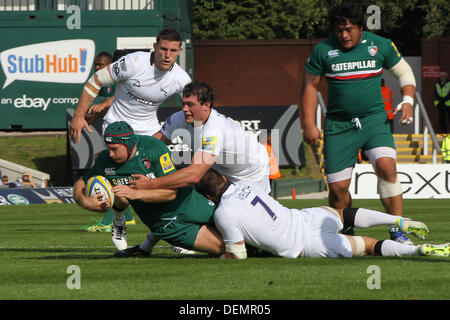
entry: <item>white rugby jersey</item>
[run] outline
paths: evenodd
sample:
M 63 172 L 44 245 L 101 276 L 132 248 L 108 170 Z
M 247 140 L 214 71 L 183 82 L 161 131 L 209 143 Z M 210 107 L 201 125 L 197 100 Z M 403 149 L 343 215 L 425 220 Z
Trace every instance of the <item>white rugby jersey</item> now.
M 229 244 L 244 241 L 253 246 L 282 257 L 291 258 L 296 258 L 304 248 L 306 235 L 302 215 L 302 211 L 285 207 L 278 202 L 263 191 L 257 187 L 238 182 L 231 185 L 223 195 L 219 204 L 214 213 L 214 218 L 216 225 L 223 237 L 224 243 Z
M 110 64 L 110 71 L 112 78 L 117 84 L 113 102 L 106 115 L 103 119 L 109 123 L 117 121 L 127 121 L 138 135 L 142 131 L 155 133 L 161 129 L 157 117 L 157 109 L 162 102 L 175 93 L 181 94 L 184 87 L 187 83 L 192 82 L 189 76 L 177 63 L 168 71 L 162 71 L 150 63 L 151 52 L 136 52 L 124 56 L 114 63 Z
M 168 118 L 162 128 L 161 132 L 171 141 L 179 135 L 185 140 L 190 137 L 190 141 L 183 141 L 190 144 L 191 148 L 194 152 L 196 151 L 207 152 L 215 155 L 217 159 L 213 167 L 216 170 L 221 174 L 226 176 L 231 182 L 244 181 L 251 184 L 255 182 L 268 192 L 270 192 L 270 186 L 268 178 L 269 172 L 269 161 L 266 148 L 258 142 L 256 136 L 245 131 L 238 122 L 221 114 L 214 109 L 211 109 L 211 113 L 205 124 L 195 128 L 191 125 L 186 123 L 183 111 L 176 112 Z

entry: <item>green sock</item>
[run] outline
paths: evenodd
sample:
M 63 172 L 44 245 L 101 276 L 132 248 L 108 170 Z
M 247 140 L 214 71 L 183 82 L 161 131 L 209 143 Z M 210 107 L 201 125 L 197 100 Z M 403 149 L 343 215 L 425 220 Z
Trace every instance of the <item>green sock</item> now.
M 109 209 L 104 215 L 103 220 L 102 218 L 101 222 L 103 225 L 108 225 L 112 223 L 114 216 L 113 210 L 111 209 Z
M 125 213 L 126 221 L 130 221 L 134 220 L 134 219 L 131 208 L 129 205 L 125 210 L 124 213 Z
M 107 225 L 111 224 L 114 218 L 114 214 L 112 209 L 109 209 L 105 214 L 102 220 L 101 221 L 102 224 Z M 134 220 L 130 205 L 124 210 L 125 218 L 126 216 L 126 221 L 130 221 Z

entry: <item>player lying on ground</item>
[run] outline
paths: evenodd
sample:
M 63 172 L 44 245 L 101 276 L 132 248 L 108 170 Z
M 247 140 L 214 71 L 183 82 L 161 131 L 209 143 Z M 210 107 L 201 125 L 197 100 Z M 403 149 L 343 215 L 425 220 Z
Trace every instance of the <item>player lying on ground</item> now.
M 110 208 L 110 200 L 100 200 L 101 195 L 87 197 L 85 194 L 86 182 L 91 176 L 100 175 L 105 176 L 112 185 L 115 196 L 113 207 L 115 217 L 113 221 L 112 238 L 114 244 L 119 251 L 127 248 L 126 226 L 123 210 L 130 204 L 145 225 L 152 231 L 142 245 L 134 247 L 135 250 L 127 251 L 130 255 L 148 255 L 160 237 L 173 245 L 217 255 L 223 253 L 223 243 L 219 233 L 213 226 L 213 217 L 214 204 L 190 187 L 181 188 L 176 190 L 160 189 L 148 190 L 138 190 L 128 187 L 132 174 L 138 173 L 153 178 L 174 173 L 176 169 L 172 163 L 169 150 L 165 144 L 159 140 L 148 136 L 135 135 L 133 129 L 125 121 L 120 121 L 109 124 L 104 133 L 104 141 L 107 149 L 100 153 L 91 169 L 74 184 L 74 199 L 77 204 L 86 209 L 98 212 L 104 212 Z
M 299 210 L 286 208 L 257 187 L 238 182 L 234 184 L 211 168 L 196 186 L 197 190 L 216 203 L 214 218 L 217 227 L 221 233 L 225 244 L 225 258 L 245 259 L 247 255 L 245 243 L 282 257 L 290 258 L 305 257 L 349 257 L 365 255 L 392 256 L 432 255 L 441 256 L 450 256 L 450 243 L 443 245 L 434 245 L 426 244 L 418 246 L 408 245 L 391 240 L 379 240 L 369 237 L 351 236 L 339 234 L 344 222 L 357 228 L 365 228 L 382 225 L 394 224 L 405 233 L 410 233 L 424 239 L 428 231 L 427 226 L 421 222 L 413 221 L 400 217 L 362 208 L 334 209 L 327 207 L 318 207 Z

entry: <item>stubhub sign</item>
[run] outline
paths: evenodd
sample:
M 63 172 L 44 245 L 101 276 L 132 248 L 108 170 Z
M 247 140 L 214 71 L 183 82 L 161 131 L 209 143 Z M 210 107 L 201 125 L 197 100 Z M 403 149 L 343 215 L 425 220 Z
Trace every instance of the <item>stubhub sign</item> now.
M 3 89 L 10 85 L 14 81 L 18 80 L 59 83 L 83 83 L 87 81 L 95 55 L 95 42 L 89 39 L 74 39 L 72 40 L 63 40 L 40 43 L 13 48 L 1 52 L 0 57 L 1 65 L 6 79 L 3 85 Z

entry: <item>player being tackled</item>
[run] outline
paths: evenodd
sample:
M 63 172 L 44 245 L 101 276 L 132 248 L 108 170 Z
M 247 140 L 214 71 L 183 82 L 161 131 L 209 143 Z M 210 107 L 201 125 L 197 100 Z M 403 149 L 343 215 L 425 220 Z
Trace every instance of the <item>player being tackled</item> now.
M 235 183 L 230 183 L 225 176 L 220 175 L 217 171 L 210 169 L 196 186 L 198 191 L 205 195 L 217 205 L 214 216 L 215 223 L 222 235 L 225 246 L 225 258 L 247 259 L 246 243 L 278 256 L 289 258 L 310 257 L 320 257 L 329 258 L 362 256 L 366 255 L 381 256 L 449 256 L 449 244 L 437 245 L 425 244 L 416 246 L 402 243 L 392 240 L 380 240 L 364 236 L 352 236 L 340 234 L 344 224 L 363 229 L 376 226 L 387 225 L 395 225 L 404 232 L 412 234 L 422 239 L 426 237 L 429 231 L 427 226 L 423 223 L 369 209 L 357 208 L 336 209 L 329 207 L 323 207 L 305 208 L 301 210 L 287 208 L 256 186 L 251 186 L 241 182 Z

